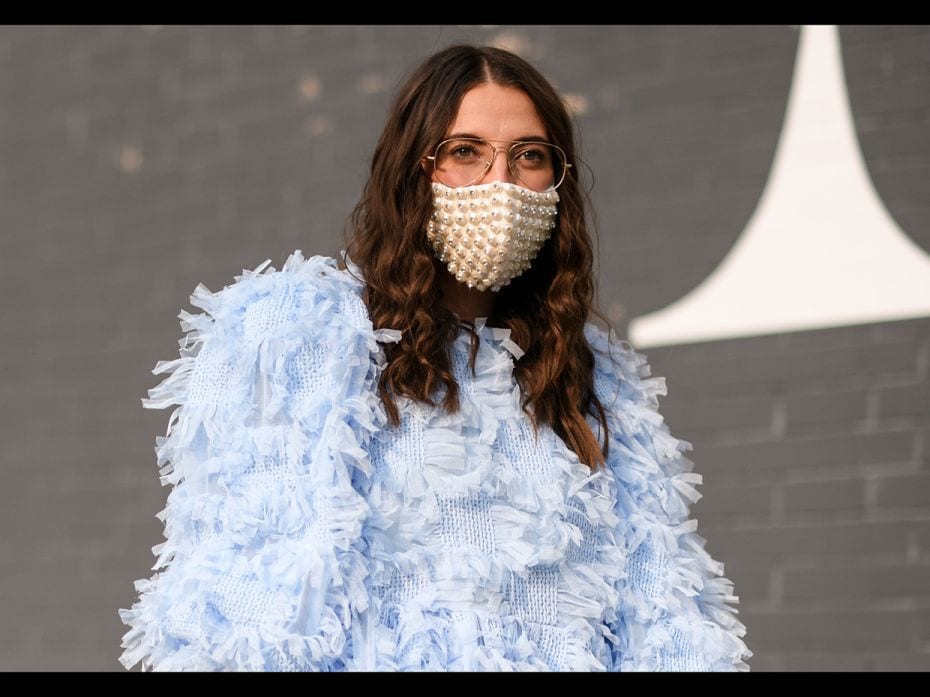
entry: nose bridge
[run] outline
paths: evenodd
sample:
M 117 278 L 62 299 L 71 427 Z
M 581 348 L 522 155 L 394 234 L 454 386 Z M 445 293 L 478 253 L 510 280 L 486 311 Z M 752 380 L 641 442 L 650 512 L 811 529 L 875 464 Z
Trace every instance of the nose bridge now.
M 488 144 L 494 149 L 491 158 L 491 165 L 485 177 L 485 182 L 501 181 L 513 183 L 513 174 L 510 169 L 509 162 L 509 146 L 496 146 L 492 143 Z

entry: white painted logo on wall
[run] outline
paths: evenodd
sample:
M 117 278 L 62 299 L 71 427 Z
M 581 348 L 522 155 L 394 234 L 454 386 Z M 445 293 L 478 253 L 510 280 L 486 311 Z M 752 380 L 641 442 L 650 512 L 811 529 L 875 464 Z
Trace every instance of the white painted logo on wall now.
M 871 182 L 856 136 L 844 76 L 837 26 L 805 26 L 801 30 L 786 114 L 770 173 L 758 204 L 741 236 L 717 268 L 692 292 L 660 310 L 634 319 L 629 324 L 629 339 L 637 348 L 930 316 L 930 257 L 901 231 L 884 206 Z

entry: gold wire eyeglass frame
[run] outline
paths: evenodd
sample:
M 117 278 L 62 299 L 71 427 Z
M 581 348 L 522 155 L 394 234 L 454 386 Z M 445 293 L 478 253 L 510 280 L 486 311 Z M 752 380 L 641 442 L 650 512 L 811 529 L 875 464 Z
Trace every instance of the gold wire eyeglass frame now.
M 515 178 L 522 181 L 515 170 L 511 154 L 516 147 L 526 145 L 534 145 L 545 146 L 553 149 L 557 152 L 562 164 L 560 180 L 545 191 L 551 191 L 556 189 L 564 182 L 567 172 L 573 165 L 567 162 L 567 156 L 562 148 L 554 144 L 541 141 L 494 141 L 504 143 L 510 143 L 509 147 L 496 147 L 489 141 L 484 139 L 460 137 L 443 140 L 437 146 L 432 155 L 424 158 L 430 161 L 434 172 L 438 172 L 437 160 L 440 149 L 449 142 L 469 142 L 485 144 L 492 149 L 493 153 L 482 172 L 467 183 L 454 188 L 471 185 L 483 178 L 491 168 L 499 152 L 507 152 L 508 167 Z

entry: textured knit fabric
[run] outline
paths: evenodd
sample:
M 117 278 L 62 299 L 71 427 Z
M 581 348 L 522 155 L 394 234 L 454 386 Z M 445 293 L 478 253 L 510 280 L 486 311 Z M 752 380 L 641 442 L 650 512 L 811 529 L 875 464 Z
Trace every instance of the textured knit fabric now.
M 181 312 L 180 359 L 159 362 L 153 372 L 170 374 L 142 401 L 148 409 L 177 405 L 155 447 L 163 485 L 173 485 L 162 512 L 165 541 L 153 548 L 157 573 L 134 584 L 140 599 L 118 614 L 127 626 L 120 662 L 128 669 L 141 662 L 143 670 L 388 671 L 633 670 L 746 671 L 751 656 L 724 566 L 709 556 L 688 512 L 702 478 L 683 455 L 692 445 L 671 436 L 656 407 L 666 387 L 632 346 L 588 322 L 585 331 L 596 357 L 595 387 L 608 413 L 610 447 L 607 468 L 593 474 L 549 427 L 542 425 L 536 439 L 512 371 L 522 352 L 505 330 L 476 321 L 480 339 L 474 374 L 469 365 L 470 335 L 462 328 L 450 351 L 462 405 L 456 414 L 400 397 L 401 426 L 390 426 L 376 389 L 385 362 L 384 344 L 401 339 L 398 329 L 374 329 L 361 296 L 364 286 L 358 266 L 340 270 L 335 259 L 318 255 L 306 260 L 297 249 L 277 272 L 268 260 L 216 294 L 199 285 L 190 299 L 201 314 Z M 596 418 L 587 417 L 600 443 L 602 434 Z

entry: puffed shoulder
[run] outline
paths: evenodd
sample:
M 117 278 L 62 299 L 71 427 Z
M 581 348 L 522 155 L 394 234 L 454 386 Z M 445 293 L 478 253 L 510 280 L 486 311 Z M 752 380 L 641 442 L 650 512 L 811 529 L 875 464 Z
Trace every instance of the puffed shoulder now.
M 153 374 L 171 373 L 161 384 L 149 390 L 149 399 L 141 399 L 146 408 L 161 409 L 174 404 L 212 410 L 204 417 L 222 416 L 215 411 L 225 411 L 225 421 L 235 421 L 229 410 L 242 410 L 248 403 L 254 412 L 243 416 L 242 423 L 255 424 L 259 418 L 269 422 L 284 406 L 299 407 L 303 397 L 320 387 L 330 388 L 327 394 L 335 399 L 341 396 L 332 390 L 361 383 L 371 358 L 379 359 L 378 342 L 400 341 L 401 331 L 390 329 L 374 330 L 361 295 L 363 285 L 349 260 L 349 269 L 340 270 L 334 258 L 320 255 L 305 259 L 299 249 L 290 255 L 279 272 L 269 260 L 235 278 L 235 282 L 214 293 L 200 283 L 189 298 L 192 305 L 204 311 L 196 315 L 182 310 L 179 315 L 184 336 L 179 340 L 180 358 L 156 363 Z M 319 360 L 321 355 L 338 359 L 328 366 Z M 289 406 L 282 401 L 286 391 L 293 400 Z M 269 383 L 283 387 L 268 394 Z M 335 373 L 338 365 L 344 373 L 341 380 Z M 193 427 L 196 419 L 186 420 Z
M 305 259 L 299 249 L 288 257 L 280 271 L 275 270 L 269 258 L 254 269 L 235 277 L 235 282 L 214 293 L 199 283 L 190 298 L 191 304 L 205 311 L 196 315 L 183 311 L 179 314 L 182 329 L 187 333 L 180 343 L 182 350 L 189 354 L 192 346 L 209 337 L 213 342 L 242 340 L 244 349 L 265 341 L 282 340 L 299 336 L 321 336 L 346 332 L 365 335 L 371 340 L 386 341 L 399 340 L 401 334 L 397 330 L 374 331 L 361 295 L 363 283 L 352 271 L 354 264 L 341 271 L 334 258 L 320 255 Z
M 332 317 L 339 325 L 347 323 L 360 331 L 371 330 L 371 324 L 360 295 L 364 283 L 353 273 L 354 265 L 341 271 L 335 258 L 319 255 L 305 259 L 301 250 L 295 250 L 287 259 L 279 272 L 271 264 L 271 259 L 267 259 L 253 270 L 245 270 L 229 285 L 216 293 L 211 293 L 203 284 L 199 284 L 191 297 L 192 304 L 205 310 L 211 320 L 220 324 L 223 328 L 241 326 L 245 337 L 251 340 L 259 340 L 265 332 L 271 332 L 288 327 L 289 321 L 313 328 L 313 316 L 293 314 L 301 306 L 313 310 L 313 314 L 323 316 L 336 307 Z M 182 311 L 181 318 L 193 325 L 197 319 Z

